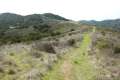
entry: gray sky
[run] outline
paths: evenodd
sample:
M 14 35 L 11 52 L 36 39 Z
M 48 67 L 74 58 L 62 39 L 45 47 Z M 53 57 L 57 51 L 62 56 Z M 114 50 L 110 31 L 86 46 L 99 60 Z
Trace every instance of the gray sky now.
M 0 0 L 0 13 L 8 12 L 15 13 L 23 15 L 25 15 L 37 13 L 39 14 L 44 13 L 48 13 L 48 12 L 60 15 L 67 18 L 74 20 L 89 20 L 93 19 L 98 20 L 111 19 L 120 18 L 120 0 Z

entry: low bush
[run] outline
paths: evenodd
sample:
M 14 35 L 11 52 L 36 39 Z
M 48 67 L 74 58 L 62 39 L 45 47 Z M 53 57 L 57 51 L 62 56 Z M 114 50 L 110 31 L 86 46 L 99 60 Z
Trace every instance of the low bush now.
M 71 29 L 70 31 L 75 31 L 75 29 Z
M 41 51 L 49 53 L 56 53 L 55 49 L 54 48 L 54 44 L 50 42 L 39 42 L 41 43 L 38 42 L 34 44 L 33 47 L 35 49 L 39 51 Z
M 74 62 L 75 64 L 79 64 L 79 62 L 75 60 Z
M 50 32 L 51 36 L 56 36 L 62 34 L 59 32 L 51 32 L 51 34 Z
M 115 47 L 114 50 L 115 55 L 116 54 L 120 53 L 120 47 Z
M 45 43 L 47 44 L 43 44 L 45 45 L 43 46 L 46 52 L 51 53 L 56 53 L 56 52 L 52 44 L 53 43 Z
M 38 58 L 42 57 L 42 54 L 40 52 L 34 51 L 35 52 L 31 52 L 31 56 L 36 57 L 34 58 Z
M 111 42 L 107 41 L 109 40 L 100 39 L 99 41 L 98 39 L 96 46 L 100 49 L 108 48 L 111 47 Z
M 17 72 L 13 69 L 9 69 L 8 74 L 11 75 L 15 74 Z
M 2 67 L 0 67 L 0 73 L 4 73 L 4 68 Z
M 101 32 L 104 37 L 106 33 L 105 32 L 105 31 L 103 31 Z
M 74 46 L 76 44 L 76 40 L 74 39 L 70 39 L 68 42 L 68 43 L 70 46 Z

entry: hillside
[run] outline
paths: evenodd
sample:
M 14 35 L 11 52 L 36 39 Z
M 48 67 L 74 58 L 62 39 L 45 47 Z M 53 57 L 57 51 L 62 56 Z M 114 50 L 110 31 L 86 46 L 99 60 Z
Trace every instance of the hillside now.
M 112 20 L 108 20 L 98 21 L 93 20 L 87 21 L 84 20 L 82 21 L 79 22 L 83 24 L 93 25 L 98 27 L 111 28 L 116 29 L 120 29 L 120 19 L 116 19 Z
M 16 26 L 20 27 L 24 26 L 28 26 L 37 25 L 41 23 L 48 23 L 50 20 L 50 22 L 59 20 L 63 21 L 62 20 L 64 21 L 68 21 L 68 19 L 66 19 L 58 15 L 52 14 L 52 13 L 38 14 L 33 14 L 25 16 L 20 15 L 11 13 L 4 13 L 0 14 L 0 28 L 10 28 L 12 25 L 13 27 Z
M 52 25 L 53 23 L 53 25 L 58 23 L 66 21 L 66 22 L 69 21 L 69 20 L 62 17 L 61 16 L 50 13 L 40 14 L 34 14 L 25 16 L 17 15 L 19 14 L 7 13 L 2 13 L 4 14 L 0 14 L 0 37 L 1 35 L 0 40 L 0 44 L 8 43 L 21 42 L 27 41 L 36 40 L 40 39 L 44 37 L 53 36 L 60 34 L 60 32 L 55 32 L 51 29 Z
M 111 20 L 96 22 L 98 21 L 82 21 L 78 22 L 69 20 L 58 15 L 53 14 L 49 13 L 41 14 L 35 14 L 24 16 L 23 16 L 16 14 L 8 13 L 4 13 L 0 15 L 0 80 L 120 80 L 120 39 L 119 20 Z
M 54 68 L 53 65 L 58 63 L 60 59 L 61 61 L 63 57 L 67 51 L 69 54 L 69 50 L 76 46 L 77 48 L 77 44 L 76 41 L 79 42 L 81 42 L 83 34 L 82 33 L 86 32 L 90 32 L 92 29 L 92 27 L 84 26 L 79 26 L 79 32 L 78 30 L 78 27 L 76 23 L 75 23 L 74 22 L 70 23 L 66 22 L 64 24 L 65 27 L 62 27 L 62 30 L 65 30 L 67 26 L 73 24 L 74 26 L 71 26 L 69 33 L 68 31 L 65 32 L 61 35 L 48 38 L 49 37 L 41 39 L 43 40 L 32 41 L 28 43 L 26 42 L 17 43 L 4 45 L 0 46 L 0 52 L 1 60 L 0 64 L 1 64 L 0 70 L 1 68 L 0 75 L 1 75 L 0 78 L 2 80 L 15 80 L 13 79 L 22 80 L 27 80 L 31 79 L 36 80 L 42 80 L 43 76 L 47 75 L 47 71 L 48 72 Z M 54 28 L 58 27 L 63 25 L 63 21 L 60 25 L 60 23 L 54 26 Z M 76 30 L 73 30 L 71 32 L 71 28 L 73 29 L 74 27 L 76 28 L 77 28 Z M 75 26 L 75 24 L 76 24 L 76 27 Z

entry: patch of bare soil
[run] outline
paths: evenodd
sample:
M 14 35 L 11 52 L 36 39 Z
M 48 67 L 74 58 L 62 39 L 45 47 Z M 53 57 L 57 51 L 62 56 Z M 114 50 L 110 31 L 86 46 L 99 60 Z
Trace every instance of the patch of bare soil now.
M 72 64 L 68 61 L 70 60 L 65 60 L 62 65 L 61 68 L 61 70 L 64 76 L 64 80 L 71 80 L 72 72 L 71 73 L 72 68 Z

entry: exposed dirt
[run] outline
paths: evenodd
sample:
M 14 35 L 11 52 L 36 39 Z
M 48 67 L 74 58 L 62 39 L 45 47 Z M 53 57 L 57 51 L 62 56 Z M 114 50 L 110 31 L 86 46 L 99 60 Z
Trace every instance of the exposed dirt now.
M 72 68 L 72 64 L 68 61 L 70 60 L 65 60 L 62 65 L 61 68 L 61 70 L 64 76 L 64 80 L 71 80 L 71 79 L 72 73 L 71 75 L 72 71 L 71 73 Z

